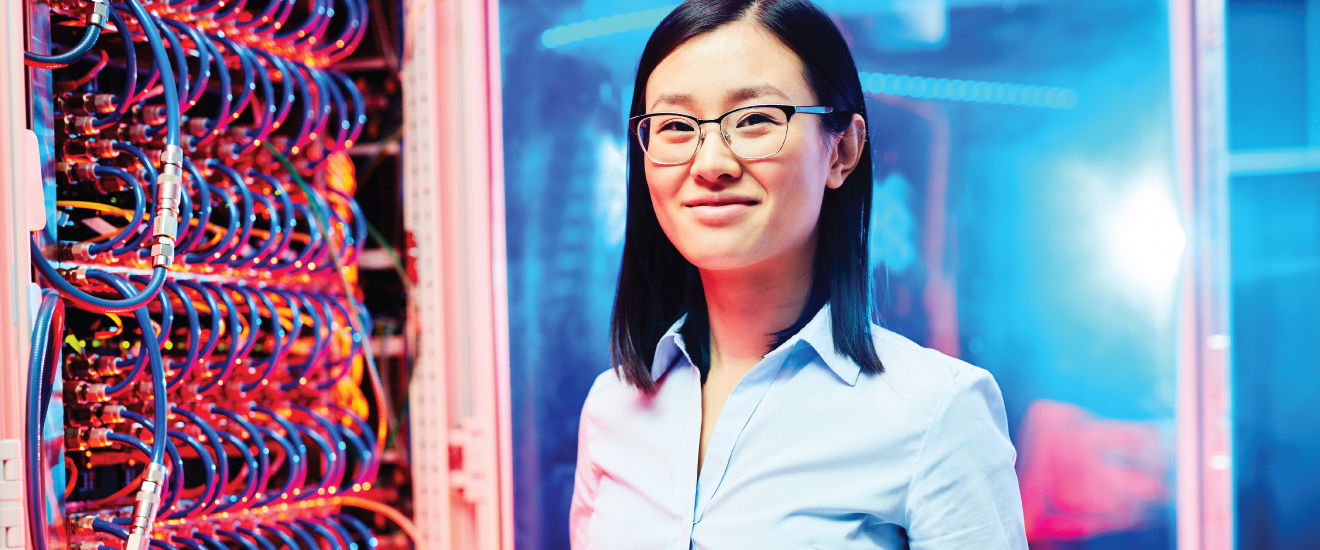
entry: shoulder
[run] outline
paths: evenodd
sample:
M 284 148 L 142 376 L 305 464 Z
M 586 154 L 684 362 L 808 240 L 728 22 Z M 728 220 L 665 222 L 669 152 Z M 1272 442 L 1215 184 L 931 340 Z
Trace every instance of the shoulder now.
M 618 368 L 612 368 L 600 373 L 595 379 L 583 404 L 582 417 L 586 419 L 603 416 L 614 416 L 624 411 L 645 407 L 650 398 L 631 384 L 623 377 Z
M 993 376 L 986 370 L 933 349 L 923 347 L 903 336 L 874 324 L 870 326 L 873 342 L 885 371 L 878 375 L 862 375 L 859 386 L 865 385 L 877 391 L 896 393 L 913 405 L 932 415 L 951 400 L 958 400 L 971 396 L 997 402 L 998 408 L 1002 408 L 1002 398 Z

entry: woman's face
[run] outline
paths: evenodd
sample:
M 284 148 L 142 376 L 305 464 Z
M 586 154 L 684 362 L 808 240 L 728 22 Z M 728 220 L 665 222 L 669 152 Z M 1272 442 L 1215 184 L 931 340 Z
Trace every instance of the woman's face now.
M 825 187 L 838 188 L 856 164 L 861 144 L 823 134 L 819 115 L 797 113 L 791 118 L 784 147 L 772 157 L 747 161 L 731 153 L 713 122 L 702 125 L 707 136 L 694 157 L 685 164 L 673 166 L 658 165 L 645 158 L 645 173 L 652 203 L 662 230 L 685 258 L 703 271 L 740 269 L 773 262 L 801 260 L 814 254 L 816 230 Z M 707 120 L 739 107 L 762 104 L 809 106 L 818 104 L 800 59 L 767 31 L 753 22 L 736 22 L 689 40 L 660 61 L 646 84 L 645 112 L 676 112 Z M 844 135 L 864 136 L 861 116 L 854 114 L 853 131 Z

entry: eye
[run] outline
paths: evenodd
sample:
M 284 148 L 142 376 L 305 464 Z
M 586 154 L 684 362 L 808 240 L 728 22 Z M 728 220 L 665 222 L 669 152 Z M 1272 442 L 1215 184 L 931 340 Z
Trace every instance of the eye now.
M 657 130 L 657 132 L 691 132 L 695 129 L 689 121 L 682 119 L 670 119 L 662 123 Z
M 737 127 L 744 127 L 753 126 L 759 124 L 772 124 L 777 122 L 772 116 L 767 113 L 761 112 L 752 112 L 741 118 L 738 122 Z

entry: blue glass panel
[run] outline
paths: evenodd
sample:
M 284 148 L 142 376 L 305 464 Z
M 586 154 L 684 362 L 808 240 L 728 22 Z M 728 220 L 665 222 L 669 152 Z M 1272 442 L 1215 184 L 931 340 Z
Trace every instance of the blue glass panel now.
M 992 371 L 1003 390 L 1016 446 L 1033 549 L 1162 549 L 1174 547 L 1173 445 L 1179 265 L 1185 242 L 1172 175 L 1166 3 L 1153 0 L 1081 0 L 1069 2 L 884 2 L 836 0 L 820 2 L 848 33 L 867 93 L 876 162 L 873 258 L 879 309 L 886 327 Z M 651 29 L 669 9 L 668 3 L 595 0 L 508 0 L 501 3 L 501 24 L 514 444 L 516 543 L 526 549 L 566 548 L 579 409 L 593 378 L 607 368 L 608 321 L 620 254 L 624 214 L 625 120 L 637 58 Z

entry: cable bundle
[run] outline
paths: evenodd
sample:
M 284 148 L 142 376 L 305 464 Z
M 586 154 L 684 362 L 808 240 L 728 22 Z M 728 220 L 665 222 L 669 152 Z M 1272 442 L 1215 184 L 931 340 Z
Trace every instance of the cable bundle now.
M 63 55 L 26 57 L 32 66 L 56 69 L 57 218 L 49 233 L 33 235 L 33 263 L 49 290 L 35 332 L 29 430 L 40 433 L 58 361 L 63 359 L 67 465 L 77 471 L 66 488 L 73 544 L 81 550 L 281 550 L 358 550 L 378 544 L 372 529 L 342 506 L 377 508 L 412 533 L 405 517 L 352 495 L 370 490 L 382 463 L 388 409 L 369 348 L 370 322 L 349 283 L 367 234 L 350 174 L 324 169 L 326 162 L 353 145 L 366 123 L 364 99 L 352 80 L 326 67 L 350 54 L 366 33 L 366 0 L 182 0 L 105 2 L 57 3 L 56 12 L 87 25 L 76 45 Z M 41 509 L 41 471 L 29 476 L 32 509 Z M 29 464 L 43 464 L 39 440 L 29 436 Z M 45 524 L 33 523 L 38 550 L 46 549 Z

